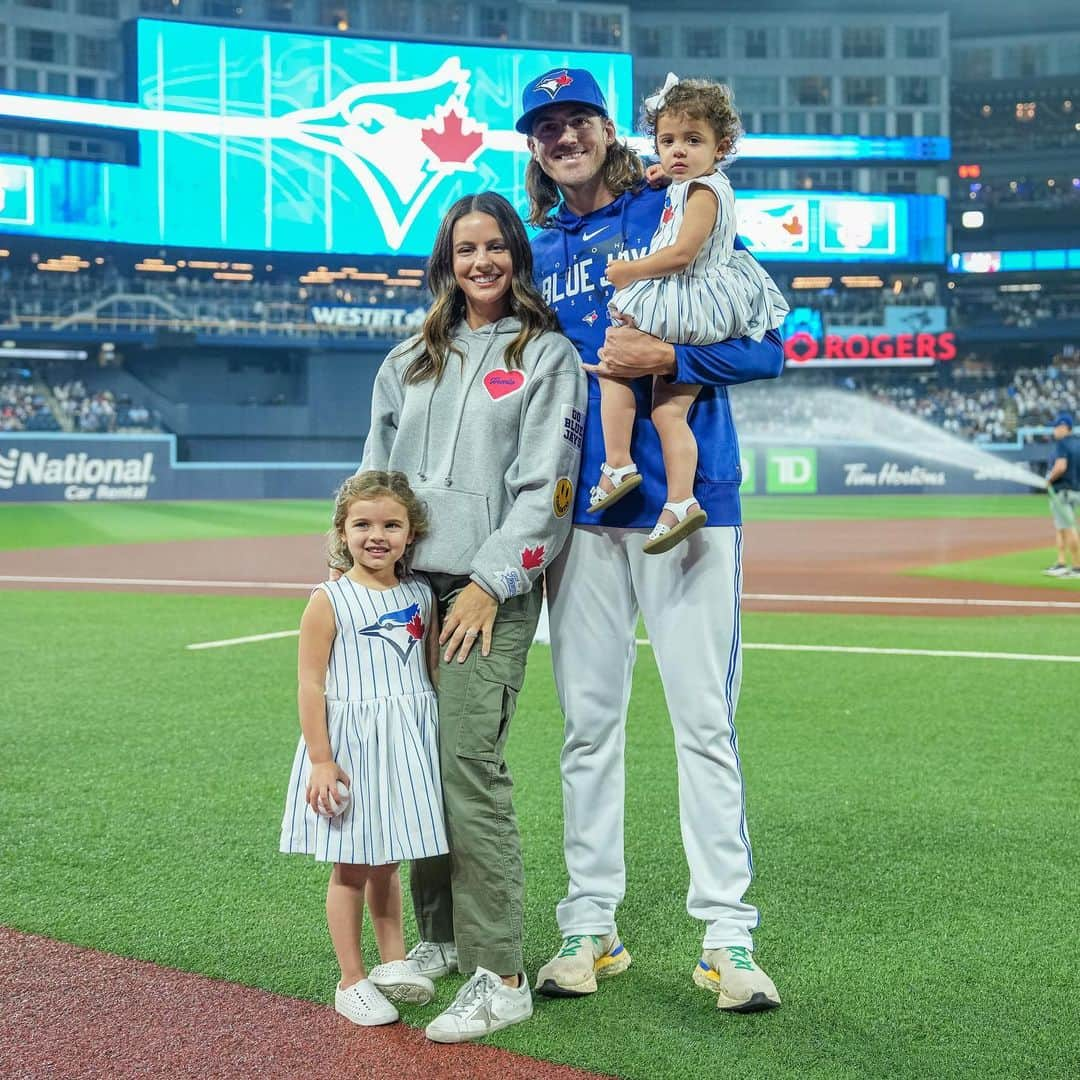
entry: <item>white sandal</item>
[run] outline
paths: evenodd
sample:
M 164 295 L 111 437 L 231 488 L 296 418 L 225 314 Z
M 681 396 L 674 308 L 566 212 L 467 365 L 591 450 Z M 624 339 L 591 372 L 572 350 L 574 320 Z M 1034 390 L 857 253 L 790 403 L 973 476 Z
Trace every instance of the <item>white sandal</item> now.
M 614 487 L 609 491 L 605 491 L 598 484 L 590 489 L 589 504 L 585 512 L 592 514 L 608 508 L 621 498 L 641 485 L 643 479 L 634 463 L 614 469 L 605 462 L 601 466 L 601 473 L 611 481 Z
M 648 554 L 661 554 L 673 548 L 692 533 L 706 524 L 708 516 L 700 507 L 696 498 L 692 497 L 679 503 L 665 502 L 663 509 L 670 511 L 676 518 L 677 523 L 672 527 L 658 521 L 643 547 L 643 551 Z M 689 511 L 692 506 L 697 506 L 697 510 Z

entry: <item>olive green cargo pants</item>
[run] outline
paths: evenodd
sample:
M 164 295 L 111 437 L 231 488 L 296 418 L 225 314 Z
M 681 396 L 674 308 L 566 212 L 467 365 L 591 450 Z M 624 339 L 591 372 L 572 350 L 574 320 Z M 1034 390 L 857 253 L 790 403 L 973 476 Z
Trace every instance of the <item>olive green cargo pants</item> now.
M 479 638 L 464 663 L 440 659 L 438 688 L 441 771 L 450 854 L 411 863 L 411 894 L 422 940 L 457 943 L 459 970 L 469 975 L 478 965 L 505 977 L 523 970 L 522 948 L 524 876 L 519 833 L 511 799 L 513 782 L 504 758 L 504 749 L 541 607 L 540 588 L 500 604 L 493 631 L 490 655 L 483 657 Z M 441 623 L 468 578 L 429 573 L 439 606 Z

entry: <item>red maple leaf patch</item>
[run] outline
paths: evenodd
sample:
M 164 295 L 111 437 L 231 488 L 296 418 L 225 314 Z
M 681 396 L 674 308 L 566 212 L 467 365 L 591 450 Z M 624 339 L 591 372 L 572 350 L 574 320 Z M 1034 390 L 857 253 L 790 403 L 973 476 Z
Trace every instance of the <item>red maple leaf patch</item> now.
M 674 216 L 674 211 L 670 204 L 665 205 L 662 216 L 661 222 L 665 224 L 669 222 Z
M 422 639 L 424 632 L 424 625 L 419 613 L 416 613 L 406 625 L 406 630 L 412 638 L 418 641 Z
M 543 564 L 545 549 L 545 545 L 538 545 L 534 548 L 524 547 L 521 553 L 521 565 L 524 570 L 539 569 Z
M 481 149 L 484 140 L 482 131 L 470 125 L 471 131 L 465 132 L 463 122 L 467 117 L 457 111 L 456 106 L 440 118 L 435 118 L 431 126 L 422 128 L 421 140 L 441 163 L 465 164 Z

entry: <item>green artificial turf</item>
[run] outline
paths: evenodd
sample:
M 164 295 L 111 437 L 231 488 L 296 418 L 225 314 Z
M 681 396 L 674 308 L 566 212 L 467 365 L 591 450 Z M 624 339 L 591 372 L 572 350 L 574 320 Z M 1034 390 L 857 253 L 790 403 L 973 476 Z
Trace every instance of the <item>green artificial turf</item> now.
M 781 1011 L 747 1017 L 725 1016 L 689 982 L 702 931 L 684 912 L 687 872 L 680 848 L 672 738 L 651 653 L 641 648 L 627 730 L 627 893 L 618 924 L 635 965 L 586 1001 L 537 999 L 534 1018 L 491 1040 L 522 1053 L 632 1078 L 907 1078 L 1074 1077 L 1080 1056 L 1075 855 L 1080 664 L 747 651 L 739 722 L 757 877 L 749 898 L 763 909 L 757 952 L 785 996 Z M 0 722 L 5 751 L 0 809 L 0 924 L 313 1000 L 327 1001 L 336 976 L 322 909 L 327 868 L 276 852 L 278 825 L 296 736 L 294 638 L 192 653 L 185 643 L 284 629 L 297 623 L 302 600 L 11 591 L 2 595 L 8 632 L 0 640 L 0 663 L 12 673 Z M 557 945 L 553 908 L 564 888 L 558 765 L 561 724 L 544 646 L 535 648 L 508 747 L 527 862 L 526 957 L 531 975 Z M 745 617 L 746 640 L 1080 654 L 1074 617 L 939 619 L 763 614 Z M 435 1010 L 406 1008 L 406 1021 L 422 1025 Z M 446 1005 L 460 979 L 441 982 L 437 1006 Z
M 0 507 L 0 550 L 254 536 L 299 535 L 324 531 L 332 508 L 329 500 L 255 500 L 186 502 L 13 504 Z M 746 521 L 890 519 L 1025 516 L 1045 516 L 1045 499 L 1026 496 L 949 496 L 913 495 L 869 496 L 745 496 L 743 502 Z
M 193 501 L 171 502 L 14 504 L 0 507 L 0 550 L 137 543 L 179 540 L 261 536 L 298 535 L 321 532 L 327 529 L 332 508 L 330 500 L 254 500 L 246 501 Z
M 1056 563 L 1057 555 L 1055 548 L 1048 547 L 965 561 L 939 564 L 907 571 L 918 576 L 975 581 L 985 583 L 1054 589 L 1073 592 L 1080 591 L 1080 579 L 1073 580 L 1050 577 L 1041 573 L 1044 569 Z

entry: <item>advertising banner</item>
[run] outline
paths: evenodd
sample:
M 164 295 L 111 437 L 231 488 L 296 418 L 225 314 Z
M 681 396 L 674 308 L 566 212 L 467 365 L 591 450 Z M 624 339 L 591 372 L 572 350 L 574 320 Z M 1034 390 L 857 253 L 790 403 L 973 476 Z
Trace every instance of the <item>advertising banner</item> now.
M 827 321 L 817 309 L 794 307 L 785 320 L 783 328 L 786 361 L 795 365 L 809 367 L 907 366 L 929 366 L 937 362 L 953 360 L 956 355 L 955 333 L 946 329 L 944 309 L 932 307 L 900 307 L 895 315 L 892 308 L 886 306 L 884 325 L 842 325 Z
M 904 454 L 861 443 L 823 443 L 808 447 L 764 445 L 755 441 L 752 447 L 742 449 L 745 478 L 741 489 L 742 493 L 791 494 L 894 494 L 907 492 L 925 494 L 1029 494 L 1033 489 L 1004 476 L 992 467 L 976 471 L 921 456 L 916 449 Z M 1023 463 L 1000 453 L 1001 462 Z
M 422 307 L 411 309 L 387 307 L 340 305 L 313 305 L 309 309 L 310 320 L 318 325 L 336 328 L 351 328 L 376 334 L 389 331 L 419 331 L 426 315 L 426 309 Z
M 355 463 L 300 464 L 198 463 L 176 462 L 174 435 L 125 436 L 119 435 L 78 436 L 0 432 L 0 504 L 11 502 L 124 502 L 156 500 L 327 497 L 357 467 Z
M 174 435 L 109 435 L 83 436 L 0 432 L 0 504 L 19 502 L 126 502 L 159 500 L 271 498 L 328 498 L 345 477 L 355 472 L 356 462 L 322 463 L 176 462 Z M 1027 488 L 996 473 L 993 467 L 977 472 L 923 458 L 915 451 L 905 454 L 858 443 L 781 444 L 751 441 L 741 449 L 744 494 L 993 493 L 1025 493 Z M 1001 462 L 1018 462 L 1017 455 L 1000 454 Z

